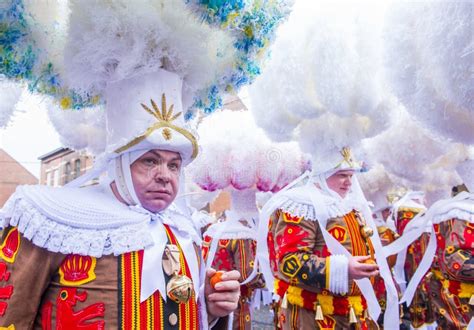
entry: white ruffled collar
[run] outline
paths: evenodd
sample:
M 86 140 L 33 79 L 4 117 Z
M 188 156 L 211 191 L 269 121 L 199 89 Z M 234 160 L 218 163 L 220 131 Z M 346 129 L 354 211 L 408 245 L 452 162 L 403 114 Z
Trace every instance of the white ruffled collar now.
M 32 186 L 19 186 L 15 192 L 6 203 L 0 214 L 3 226 L 17 226 L 21 233 L 34 244 L 50 251 L 66 254 L 72 253 L 97 257 L 111 254 L 118 255 L 128 252 L 141 250 L 153 244 L 153 239 L 146 226 L 155 217 L 160 219 L 175 230 L 185 233 L 198 245 L 202 242 L 190 219 L 181 213 L 173 204 L 165 212 L 154 215 L 146 210 L 135 207 L 130 207 L 120 202 L 103 186 L 99 185 L 82 188 L 70 188 L 66 187 L 56 188 L 45 186 L 36 185 Z
M 128 252 L 140 250 L 153 244 L 153 240 L 149 232 L 147 232 L 146 225 L 149 221 L 149 216 L 135 212 L 103 191 L 103 187 L 97 186 L 82 188 L 55 188 L 44 186 L 20 186 L 7 202 L 3 208 L 0 216 L 4 227 L 9 226 L 17 226 L 22 235 L 34 244 L 50 251 L 66 254 L 72 253 L 97 257 L 111 254 L 118 255 Z
M 250 219 L 248 220 L 249 226 L 246 226 L 238 220 L 242 219 L 240 218 L 236 212 L 230 211 L 226 212 L 227 220 L 225 221 L 213 224 L 207 229 L 203 236 L 208 236 L 214 239 L 251 239 L 256 240 L 257 232 L 257 228 L 251 224 L 254 222 Z
M 427 213 L 427 216 L 432 223 L 435 224 L 448 220 L 455 218 L 473 223 L 474 221 L 474 193 L 463 192 L 452 198 L 438 201 L 432 205 Z
M 349 213 L 353 210 L 361 210 L 360 204 L 353 199 L 348 197 L 344 199 L 336 198 L 330 195 L 324 193 L 314 185 L 310 184 L 290 189 L 282 193 L 283 201 L 279 207 L 284 211 L 289 213 L 294 216 L 303 217 L 308 220 L 315 221 L 319 220 L 325 223 L 328 219 L 343 216 Z M 312 202 L 310 198 L 311 195 L 315 196 L 318 206 L 320 206 L 321 212 L 317 212 L 320 210 L 315 210 Z

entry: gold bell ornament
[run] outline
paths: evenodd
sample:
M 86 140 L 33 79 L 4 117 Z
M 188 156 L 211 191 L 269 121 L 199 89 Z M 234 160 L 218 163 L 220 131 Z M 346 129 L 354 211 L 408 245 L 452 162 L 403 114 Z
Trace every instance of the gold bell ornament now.
M 372 228 L 366 225 L 364 225 L 361 229 L 361 235 L 365 238 L 367 239 L 371 237 L 373 234 L 374 233 Z
M 168 282 L 166 287 L 167 295 L 170 299 L 177 303 L 185 303 L 189 301 L 193 294 L 193 283 L 191 279 L 187 276 L 179 274 L 180 268 L 180 252 L 177 246 L 172 244 L 168 244 L 165 249 L 165 255 L 167 258 L 163 258 L 163 267 L 165 272 L 168 276 L 172 276 Z
M 321 305 L 318 302 L 316 308 L 315 320 L 318 321 L 324 320 L 324 317 Z
M 193 291 L 193 285 L 192 280 L 188 277 L 184 275 L 179 275 L 178 272 L 175 272 L 172 277 L 169 281 L 166 288 L 168 297 L 177 303 L 184 303 L 188 302 L 192 295 Z
M 349 319 L 349 323 L 353 324 L 356 323 L 357 323 L 357 319 L 354 308 L 351 306 L 350 305 Z
M 286 309 L 288 308 L 287 301 L 287 297 L 286 292 L 282 300 L 281 304 L 281 308 Z

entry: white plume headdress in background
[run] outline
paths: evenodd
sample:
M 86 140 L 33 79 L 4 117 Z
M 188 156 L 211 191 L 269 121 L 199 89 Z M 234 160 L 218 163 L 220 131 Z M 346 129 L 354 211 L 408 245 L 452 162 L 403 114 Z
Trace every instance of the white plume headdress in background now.
M 387 130 L 375 137 L 363 141 L 362 148 L 367 156 L 368 162 L 372 164 L 381 163 L 394 185 L 401 185 L 413 190 L 424 190 L 427 194 L 428 205 L 442 197 L 448 197 L 452 186 L 460 182 L 455 172 L 455 168 L 458 163 L 465 159 L 466 151 L 466 146 L 459 143 L 454 143 L 433 134 L 426 129 L 401 106 L 394 112 L 391 120 L 392 124 Z
M 192 117 L 198 108 L 209 114 L 220 107 L 222 95 L 228 91 L 236 91 L 242 86 L 251 82 L 260 72 L 262 63 L 277 27 L 289 12 L 292 0 L 207 3 L 195 0 L 141 0 L 132 2 L 121 0 L 111 2 L 93 1 L 62 0 L 43 2 L 15 0 L 8 0 L 1 3 L 0 22 L 6 29 L 0 55 L 3 59 L 0 65 L 0 76 L 12 80 L 25 82 L 31 91 L 50 96 L 64 109 L 88 111 L 87 108 L 104 104 L 103 94 L 109 83 L 128 79 L 161 69 L 176 73 L 183 81 L 183 107 L 186 119 Z M 70 146 L 82 145 L 83 140 L 69 131 L 67 135 Z M 55 121 L 57 127 L 60 121 L 56 116 Z
M 373 4 L 344 2 L 344 11 L 339 10 L 342 3 L 324 1 L 315 3 L 304 2 L 296 3 L 288 21 L 281 28 L 272 50 L 272 57 L 269 61 L 265 70 L 249 88 L 251 105 L 250 109 L 256 120 L 257 124 L 263 128 L 270 138 L 280 141 L 297 140 L 304 152 L 310 153 L 313 157 L 313 169 L 320 173 L 332 168 L 340 161 L 340 152 L 343 147 L 356 147 L 362 139 L 379 133 L 389 125 L 387 118 L 392 106 L 390 98 L 386 96 L 378 80 L 381 67 L 380 40 L 381 27 L 372 13 Z M 365 6 L 372 6 L 370 10 Z
M 462 161 L 456 166 L 456 171 L 460 177 L 462 183 L 463 183 L 472 194 L 474 191 L 474 146 L 471 146 L 467 151 L 467 153 Z
M 472 5 L 469 1 L 423 1 L 415 3 L 395 2 L 387 9 L 384 32 L 384 64 L 388 86 L 405 106 L 408 112 L 430 131 L 455 141 L 470 144 L 474 144 L 474 74 L 474 53 Z
M 225 110 L 204 119 L 198 129 L 200 140 L 201 152 L 197 159 L 188 167 L 189 173 L 193 180 L 204 190 L 212 191 L 229 187 L 234 189 L 241 190 L 255 188 L 261 191 L 278 191 L 310 167 L 309 157 L 301 152 L 295 142 L 279 143 L 271 142 L 265 135 L 262 129 L 257 127 L 249 111 L 235 111 Z

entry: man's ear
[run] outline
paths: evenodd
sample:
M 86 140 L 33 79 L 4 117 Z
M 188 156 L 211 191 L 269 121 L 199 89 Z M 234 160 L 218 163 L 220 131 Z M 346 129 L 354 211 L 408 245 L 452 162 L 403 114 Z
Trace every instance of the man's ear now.
M 115 181 L 113 181 L 110 183 L 110 187 L 114 195 L 117 199 L 118 200 L 122 203 L 127 204 L 124 199 L 123 199 L 118 191 Z

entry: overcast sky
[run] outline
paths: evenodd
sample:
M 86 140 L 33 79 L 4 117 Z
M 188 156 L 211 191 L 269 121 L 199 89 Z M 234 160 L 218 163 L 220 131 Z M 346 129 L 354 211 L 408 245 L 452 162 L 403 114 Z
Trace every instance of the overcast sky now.
M 40 163 L 38 157 L 61 146 L 58 135 L 50 123 L 44 108 L 40 109 L 28 98 L 22 98 L 18 105 L 18 109 L 14 114 L 8 126 L 4 129 L 0 129 L 0 147 L 21 164 L 34 175 L 39 178 L 40 170 Z

